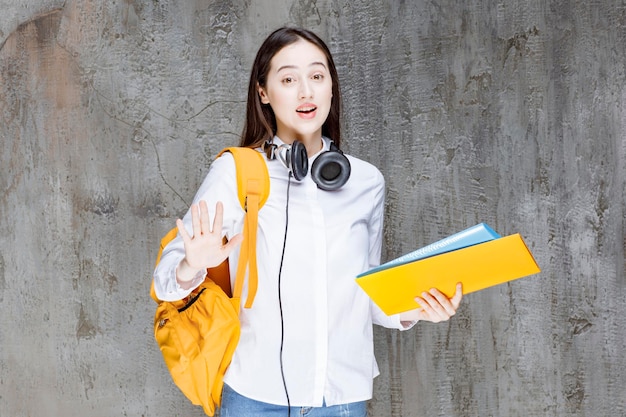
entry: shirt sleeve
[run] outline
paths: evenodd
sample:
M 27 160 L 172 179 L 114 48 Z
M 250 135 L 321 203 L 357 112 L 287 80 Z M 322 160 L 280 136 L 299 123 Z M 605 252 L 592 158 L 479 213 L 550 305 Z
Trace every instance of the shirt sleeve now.
M 373 323 L 387 328 L 395 329 L 404 331 L 412 328 L 418 321 L 404 322 L 400 321 L 400 314 L 396 314 L 389 316 L 384 313 L 373 301 L 371 301 L 372 319 Z
M 203 200 L 207 202 L 211 225 L 215 215 L 215 205 L 220 200 L 224 207 L 224 217 L 222 234 L 228 238 L 234 234 L 234 225 L 243 214 L 239 203 L 237 194 L 236 171 L 234 159 L 230 153 L 225 153 L 212 163 L 208 173 L 195 196 L 192 203 L 196 204 Z M 173 301 L 185 298 L 198 286 L 202 283 L 205 275 L 202 271 L 195 277 L 191 288 L 185 290 L 176 282 L 176 269 L 185 256 L 183 239 L 178 233 L 176 237 L 163 250 L 160 261 L 156 267 L 153 276 L 155 293 L 160 300 L 167 301 Z M 189 209 L 183 218 L 183 223 L 188 233 L 192 235 L 192 226 L 190 210 Z
M 372 195 L 373 206 L 368 226 L 369 232 L 369 268 L 374 268 L 380 264 L 383 235 L 384 209 L 385 195 L 385 185 L 383 175 L 376 169 L 376 177 L 373 181 L 378 185 L 373 188 Z
M 374 190 L 374 194 L 373 198 L 374 204 L 369 226 L 370 237 L 369 248 L 369 267 L 374 268 L 380 264 L 383 235 L 385 188 L 384 178 L 381 173 L 377 171 L 378 177 L 375 182 L 379 185 Z M 372 323 L 388 328 L 403 330 L 407 330 L 414 326 L 417 322 L 405 323 L 401 322 L 399 314 L 388 316 L 370 299 L 372 319 Z

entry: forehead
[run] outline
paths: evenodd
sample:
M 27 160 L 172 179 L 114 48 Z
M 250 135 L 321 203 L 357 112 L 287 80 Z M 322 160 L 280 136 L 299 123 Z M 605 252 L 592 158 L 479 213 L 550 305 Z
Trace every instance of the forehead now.
M 320 47 L 314 44 L 305 40 L 299 40 L 294 43 L 288 45 L 279 50 L 272 59 L 270 65 L 272 71 L 276 71 L 286 66 L 291 67 L 306 67 L 319 62 L 328 68 L 328 64 L 326 56 Z

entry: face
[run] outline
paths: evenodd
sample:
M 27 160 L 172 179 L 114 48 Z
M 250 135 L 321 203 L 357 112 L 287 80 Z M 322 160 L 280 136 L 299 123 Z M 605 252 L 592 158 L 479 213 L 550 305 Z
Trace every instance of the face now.
M 279 50 L 271 60 L 266 85 L 257 87 L 262 104 L 270 105 L 275 115 L 277 128 L 277 136 L 286 143 L 290 143 L 297 139 L 303 142 L 309 151 L 318 151 L 321 146 L 322 127 L 329 113 L 332 97 L 332 81 L 328 68 L 327 60 L 322 50 L 315 45 L 305 40 L 300 40 Z

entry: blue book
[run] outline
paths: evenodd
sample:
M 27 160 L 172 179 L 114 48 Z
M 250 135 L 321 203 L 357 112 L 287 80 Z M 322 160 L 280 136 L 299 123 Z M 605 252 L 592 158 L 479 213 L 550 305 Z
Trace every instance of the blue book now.
M 367 271 L 357 276 L 357 278 L 394 267 L 448 252 L 467 247 L 486 242 L 501 237 L 494 230 L 484 223 L 481 223 L 457 233 L 407 254 Z

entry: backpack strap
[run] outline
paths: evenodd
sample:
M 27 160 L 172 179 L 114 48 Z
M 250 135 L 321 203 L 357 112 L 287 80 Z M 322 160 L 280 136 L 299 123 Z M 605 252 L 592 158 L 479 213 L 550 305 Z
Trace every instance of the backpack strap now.
M 257 291 L 258 285 L 257 258 L 256 254 L 258 222 L 258 212 L 265 203 L 269 195 L 270 186 L 269 175 L 263 154 L 251 148 L 237 147 L 231 147 L 223 150 L 218 157 L 225 152 L 230 152 L 236 161 L 238 194 L 240 203 L 245 212 L 243 232 L 244 239 L 240 250 L 240 254 L 233 293 L 233 297 L 239 298 L 242 292 L 246 271 L 248 272 L 248 297 L 244 308 L 251 308 Z

